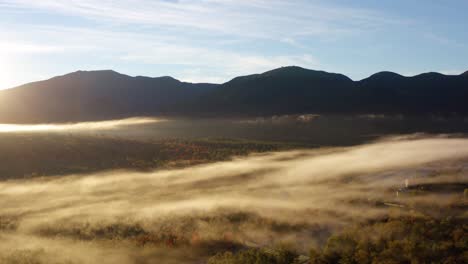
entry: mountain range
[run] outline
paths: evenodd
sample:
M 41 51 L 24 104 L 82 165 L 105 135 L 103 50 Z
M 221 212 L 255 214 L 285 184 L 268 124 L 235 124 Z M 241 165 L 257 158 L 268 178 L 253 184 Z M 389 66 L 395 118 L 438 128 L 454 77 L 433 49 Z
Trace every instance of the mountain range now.
M 371 114 L 442 115 L 468 115 L 468 72 L 458 75 L 445 75 L 433 72 L 407 77 L 391 72 L 380 72 L 360 81 L 353 81 L 345 75 L 290 66 L 276 69 L 264 73 L 238 77 L 223 84 L 193 83 L 182 82 L 171 77 L 162 77 L 154 78 L 138 76 L 132 77 L 109 70 L 101 71 L 79 71 L 43 81 L 26 84 L 18 87 L 0 91 L 0 123 L 32 123 L 85 121 L 111 119 L 135 116 L 204 116 L 221 117 L 256 116 L 309 113 L 326 114 Z

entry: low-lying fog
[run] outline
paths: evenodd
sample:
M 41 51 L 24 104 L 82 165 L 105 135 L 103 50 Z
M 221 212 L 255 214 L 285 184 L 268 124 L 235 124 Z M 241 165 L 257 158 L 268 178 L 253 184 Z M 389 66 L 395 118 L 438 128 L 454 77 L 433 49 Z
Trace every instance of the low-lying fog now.
M 435 137 L 429 138 L 400 137 L 381 140 L 374 143 L 352 147 L 293 151 L 265 154 L 183 169 L 142 173 L 122 171 L 111 171 L 97 174 L 44 179 L 22 180 L 0 182 L 0 258 L 6 261 L 24 258 L 38 259 L 47 263 L 198 263 L 217 248 L 229 243 L 250 246 L 269 246 L 286 241 L 304 252 L 312 245 L 322 243 L 331 233 L 351 224 L 381 217 L 428 209 L 423 213 L 443 214 L 444 205 L 463 198 L 463 188 L 454 192 L 432 192 L 412 197 L 396 194 L 397 190 L 405 185 L 407 178 L 409 185 L 427 183 L 468 183 L 468 139 Z
M 149 118 L 130 118 L 126 119 L 105 121 L 87 122 L 63 124 L 0 124 L 0 133 L 13 133 L 36 132 L 96 132 L 106 130 L 122 129 L 126 127 L 138 125 L 152 124 L 164 121 L 163 119 Z
M 449 133 L 468 133 L 468 118 L 460 117 L 426 117 L 371 115 L 325 115 L 306 114 L 304 115 L 289 115 L 253 118 L 234 118 L 226 119 L 205 118 L 195 119 L 173 118 L 132 118 L 120 120 L 89 122 L 70 124 L 38 124 L 32 125 L 10 124 L 0 124 L 0 133 L 71 133 L 107 135 L 129 139 L 158 140 L 172 138 L 239 138 L 252 140 L 300 142 L 318 146 L 346 146 L 358 144 L 390 134 L 409 134 L 421 132 L 434 134 Z

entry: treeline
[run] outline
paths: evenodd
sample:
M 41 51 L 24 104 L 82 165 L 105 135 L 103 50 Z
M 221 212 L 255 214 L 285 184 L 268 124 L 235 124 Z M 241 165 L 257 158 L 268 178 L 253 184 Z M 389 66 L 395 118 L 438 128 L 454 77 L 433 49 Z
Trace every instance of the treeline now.
M 451 264 L 468 263 L 468 223 L 465 219 L 447 218 L 440 220 L 422 217 L 406 217 L 398 219 L 392 219 L 353 227 L 330 237 L 325 245 L 319 249 L 311 249 L 308 260 L 302 260 L 295 251 L 282 249 L 278 250 L 252 249 L 236 252 L 227 252 L 218 254 L 209 259 L 208 264 L 265 264 L 269 263 L 286 264 L 308 263 L 313 264 L 383 264 L 397 264 L 406 263 L 410 264 L 427 263 L 436 263 Z
M 255 141 L 211 139 L 187 140 L 172 139 L 153 141 L 142 141 L 100 136 L 71 135 L 50 133 L 41 134 L 3 134 L 0 138 L 0 159 L 3 164 L 0 168 L 0 179 L 12 179 L 94 172 L 98 171 L 118 169 L 126 169 L 143 171 L 164 168 L 169 168 L 200 164 L 209 162 L 226 160 L 234 156 L 240 156 L 255 152 L 277 151 L 292 148 L 298 148 L 296 146 L 279 143 L 259 142 Z

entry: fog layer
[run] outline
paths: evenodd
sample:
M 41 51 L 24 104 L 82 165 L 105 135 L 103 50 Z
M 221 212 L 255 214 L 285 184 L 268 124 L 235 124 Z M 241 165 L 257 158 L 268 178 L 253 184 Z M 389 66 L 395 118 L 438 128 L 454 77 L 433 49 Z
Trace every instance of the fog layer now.
M 148 118 L 128 118 L 130 119 L 111 120 L 105 121 L 87 122 L 60 124 L 0 124 L 0 133 L 25 132 L 52 132 L 75 131 L 87 131 L 106 130 L 110 130 L 120 128 L 127 126 L 138 125 L 150 124 L 159 122 L 163 121 L 162 119 Z
M 410 210 L 422 210 L 428 206 L 442 208 L 459 197 L 464 193 L 429 193 L 415 197 L 396 196 L 397 190 L 404 186 L 406 180 L 411 184 L 432 183 L 468 183 L 468 140 L 449 138 L 398 139 L 394 138 L 355 147 L 292 151 L 265 154 L 183 169 L 141 173 L 125 171 L 113 171 L 83 176 L 70 176 L 58 178 L 0 182 L 0 256 L 7 260 L 17 258 L 36 258 L 54 263 L 150 263 L 157 260 L 169 263 L 194 263 L 212 251 L 214 242 L 250 246 L 271 246 L 276 243 L 287 242 L 304 251 L 313 244 L 322 244 L 329 234 L 347 225 L 396 214 L 405 214 Z M 440 210 L 432 210 L 432 215 L 443 214 Z

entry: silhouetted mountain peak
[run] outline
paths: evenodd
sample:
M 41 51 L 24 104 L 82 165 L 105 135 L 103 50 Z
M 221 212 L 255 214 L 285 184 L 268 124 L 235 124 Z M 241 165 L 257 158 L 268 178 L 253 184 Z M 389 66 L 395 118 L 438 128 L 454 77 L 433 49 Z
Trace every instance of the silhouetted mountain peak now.
M 405 77 L 397 73 L 388 71 L 382 71 L 377 73 L 376 73 L 370 76 L 369 78 L 387 79 L 398 79 L 403 78 Z
M 156 81 L 161 83 L 172 84 L 177 84 L 182 82 L 170 76 L 152 77 L 140 76 L 136 76 L 135 79 L 140 80 Z
M 263 75 L 265 76 L 270 75 L 284 75 L 301 73 L 305 73 L 310 71 L 312 71 L 298 66 L 285 66 L 283 67 L 282 67 L 265 72 L 260 75 Z
M 175 82 L 179 83 L 180 81 L 170 76 L 160 76 L 162 77 L 157 77 L 157 79 L 158 79 L 169 82 Z
M 139 86 L 138 81 L 142 81 L 144 83 L 151 83 L 155 85 L 163 86 L 167 88 L 177 86 L 182 83 L 178 80 L 169 76 L 155 77 L 151 77 L 139 76 L 133 77 L 119 73 L 113 70 L 106 70 L 84 71 L 80 70 L 63 76 L 56 77 L 55 80 L 68 80 L 72 82 L 85 82 L 89 84 L 93 83 L 100 86 L 104 86 L 108 85 L 113 86 L 119 85 L 122 81 L 134 83 L 135 88 Z
M 77 71 L 66 75 L 82 76 L 87 75 L 101 75 L 116 76 L 120 76 L 122 75 L 126 76 L 126 75 L 119 73 L 113 70 L 95 70 L 89 71 L 79 70 Z
M 445 75 L 437 72 L 426 72 L 428 73 L 423 73 L 415 76 L 411 78 L 426 80 L 435 80 L 442 79 L 448 76 Z
M 129 78 L 130 76 L 122 74 L 112 70 L 100 70 L 86 71 L 81 70 L 74 72 L 53 78 L 51 79 L 54 80 L 70 79 L 79 81 L 86 80 L 100 81 L 114 79 Z
M 466 71 L 460 75 L 464 76 L 467 76 L 468 78 L 468 71 Z
M 344 75 L 335 73 L 331 73 L 323 71 L 311 70 L 296 66 L 287 66 L 272 70 L 259 74 L 248 75 L 234 78 L 226 84 L 232 83 L 247 82 L 260 80 L 275 79 L 281 79 L 282 81 L 291 80 L 298 80 L 302 79 L 322 81 L 338 81 L 353 82 L 350 78 Z
M 405 77 L 399 74 L 393 72 L 387 71 L 383 71 L 376 73 L 367 78 L 362 80 L 364 82 L 390 82 L 397 81 L 405 79 Z
M 260 75 L 263 76 L 271 76 L 287 78 L 298 78 L 302 77 L 322 79 L 327 79 L 342 80 L 351 81 L 351 79 L 344 75 L 340 74 L 332 73 L 324 71 L 320 71 L 307 69 L 297 66 L 287 66 L 268 71 Z

